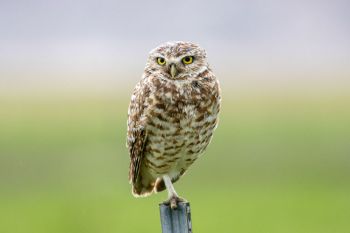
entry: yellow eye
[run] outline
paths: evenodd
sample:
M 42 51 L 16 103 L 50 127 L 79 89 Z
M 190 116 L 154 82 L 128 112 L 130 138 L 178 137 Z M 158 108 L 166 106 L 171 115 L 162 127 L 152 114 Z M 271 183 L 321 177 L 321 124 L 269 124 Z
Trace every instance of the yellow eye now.
M 193 56 L 187 56 L 183 58 L 182 61 L 183 63 L 187 65 L 192 63 L 193 61 Z
M 157 63 L 160 65 L 165 65 L 166 62 L 164 58 L 160 57 L 157 58 Z

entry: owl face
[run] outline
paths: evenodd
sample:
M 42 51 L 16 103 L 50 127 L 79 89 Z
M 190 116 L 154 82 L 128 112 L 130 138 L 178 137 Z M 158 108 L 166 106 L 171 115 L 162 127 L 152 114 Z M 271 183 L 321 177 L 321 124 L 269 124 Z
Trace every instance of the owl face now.
M 181 80 L 186 79 L 193 76 L 196 76 L 206 68 L 208 67 L 205 51 L 197 45 L 189 42 L 168 42 L 159 46 L 151 51 L 147 62 L 146 69 L 147 70 L 153 73 L 156 72 L 160 74 L 164 77 L 168 79 L 175 80 Z

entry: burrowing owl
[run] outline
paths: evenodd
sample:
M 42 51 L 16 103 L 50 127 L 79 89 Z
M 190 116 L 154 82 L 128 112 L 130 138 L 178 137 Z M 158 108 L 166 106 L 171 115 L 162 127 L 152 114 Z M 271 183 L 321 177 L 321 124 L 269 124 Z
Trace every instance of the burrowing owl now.
M 173 208 L 177 208 L 177 202 L 184 200 L 178 196 L 173 185 L 185 172 L 192 163 L 203 153 L 210 141 L 214 130 L 217 126 L 220 107 L 220 90 L 218 81 L 209 67 L 206 57 L 206 52 L 196 44 L 185 42 L 167 42 L 154 49 L 150 53 L 142 78 L 136 86 L 132 95 L 128 113 L 128 123 L 127 144 L 131 158 L 129 175 L 129 179 L 132 184 L 132 193 L 136 196 L 145 196 L 167 189 L 169 198 L 167 202 Z

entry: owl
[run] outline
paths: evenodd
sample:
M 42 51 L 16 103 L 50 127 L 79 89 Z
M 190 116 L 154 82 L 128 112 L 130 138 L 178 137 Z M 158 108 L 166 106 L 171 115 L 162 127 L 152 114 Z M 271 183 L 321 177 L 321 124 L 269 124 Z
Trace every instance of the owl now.
M 129 180 L 132 185 L 132 194 L 137 197 L 142 197 L 168 189 L 168 200 L 164 202 L 170 205 L 173 209 L 177 207 L 177 203 L 185 200 L 176 193 L 173 185 L 202 154 L 212 139 L 213 133 L 217 126 L 221 100 L 219 83 L 208 64 L 205 50 L 193 43 L 178 41 L 161 44 L 150 52 L 142 78 L 134 89 L 128 111 L 127 134 L 127 145 L 130 157 Z

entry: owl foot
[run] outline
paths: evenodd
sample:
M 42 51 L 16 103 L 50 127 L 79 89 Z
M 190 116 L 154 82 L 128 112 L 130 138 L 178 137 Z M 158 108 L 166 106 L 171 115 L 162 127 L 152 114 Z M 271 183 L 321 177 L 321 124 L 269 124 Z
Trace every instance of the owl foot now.
M 182 202 L 186 202 L 188 201 L 183 198 L 177 196 L 173 196 L 171 197 L 166 201 L 162 203 L 166 205 L 170 205 L 171 209 L 176 209 L 177 207 L 177 203 Z

